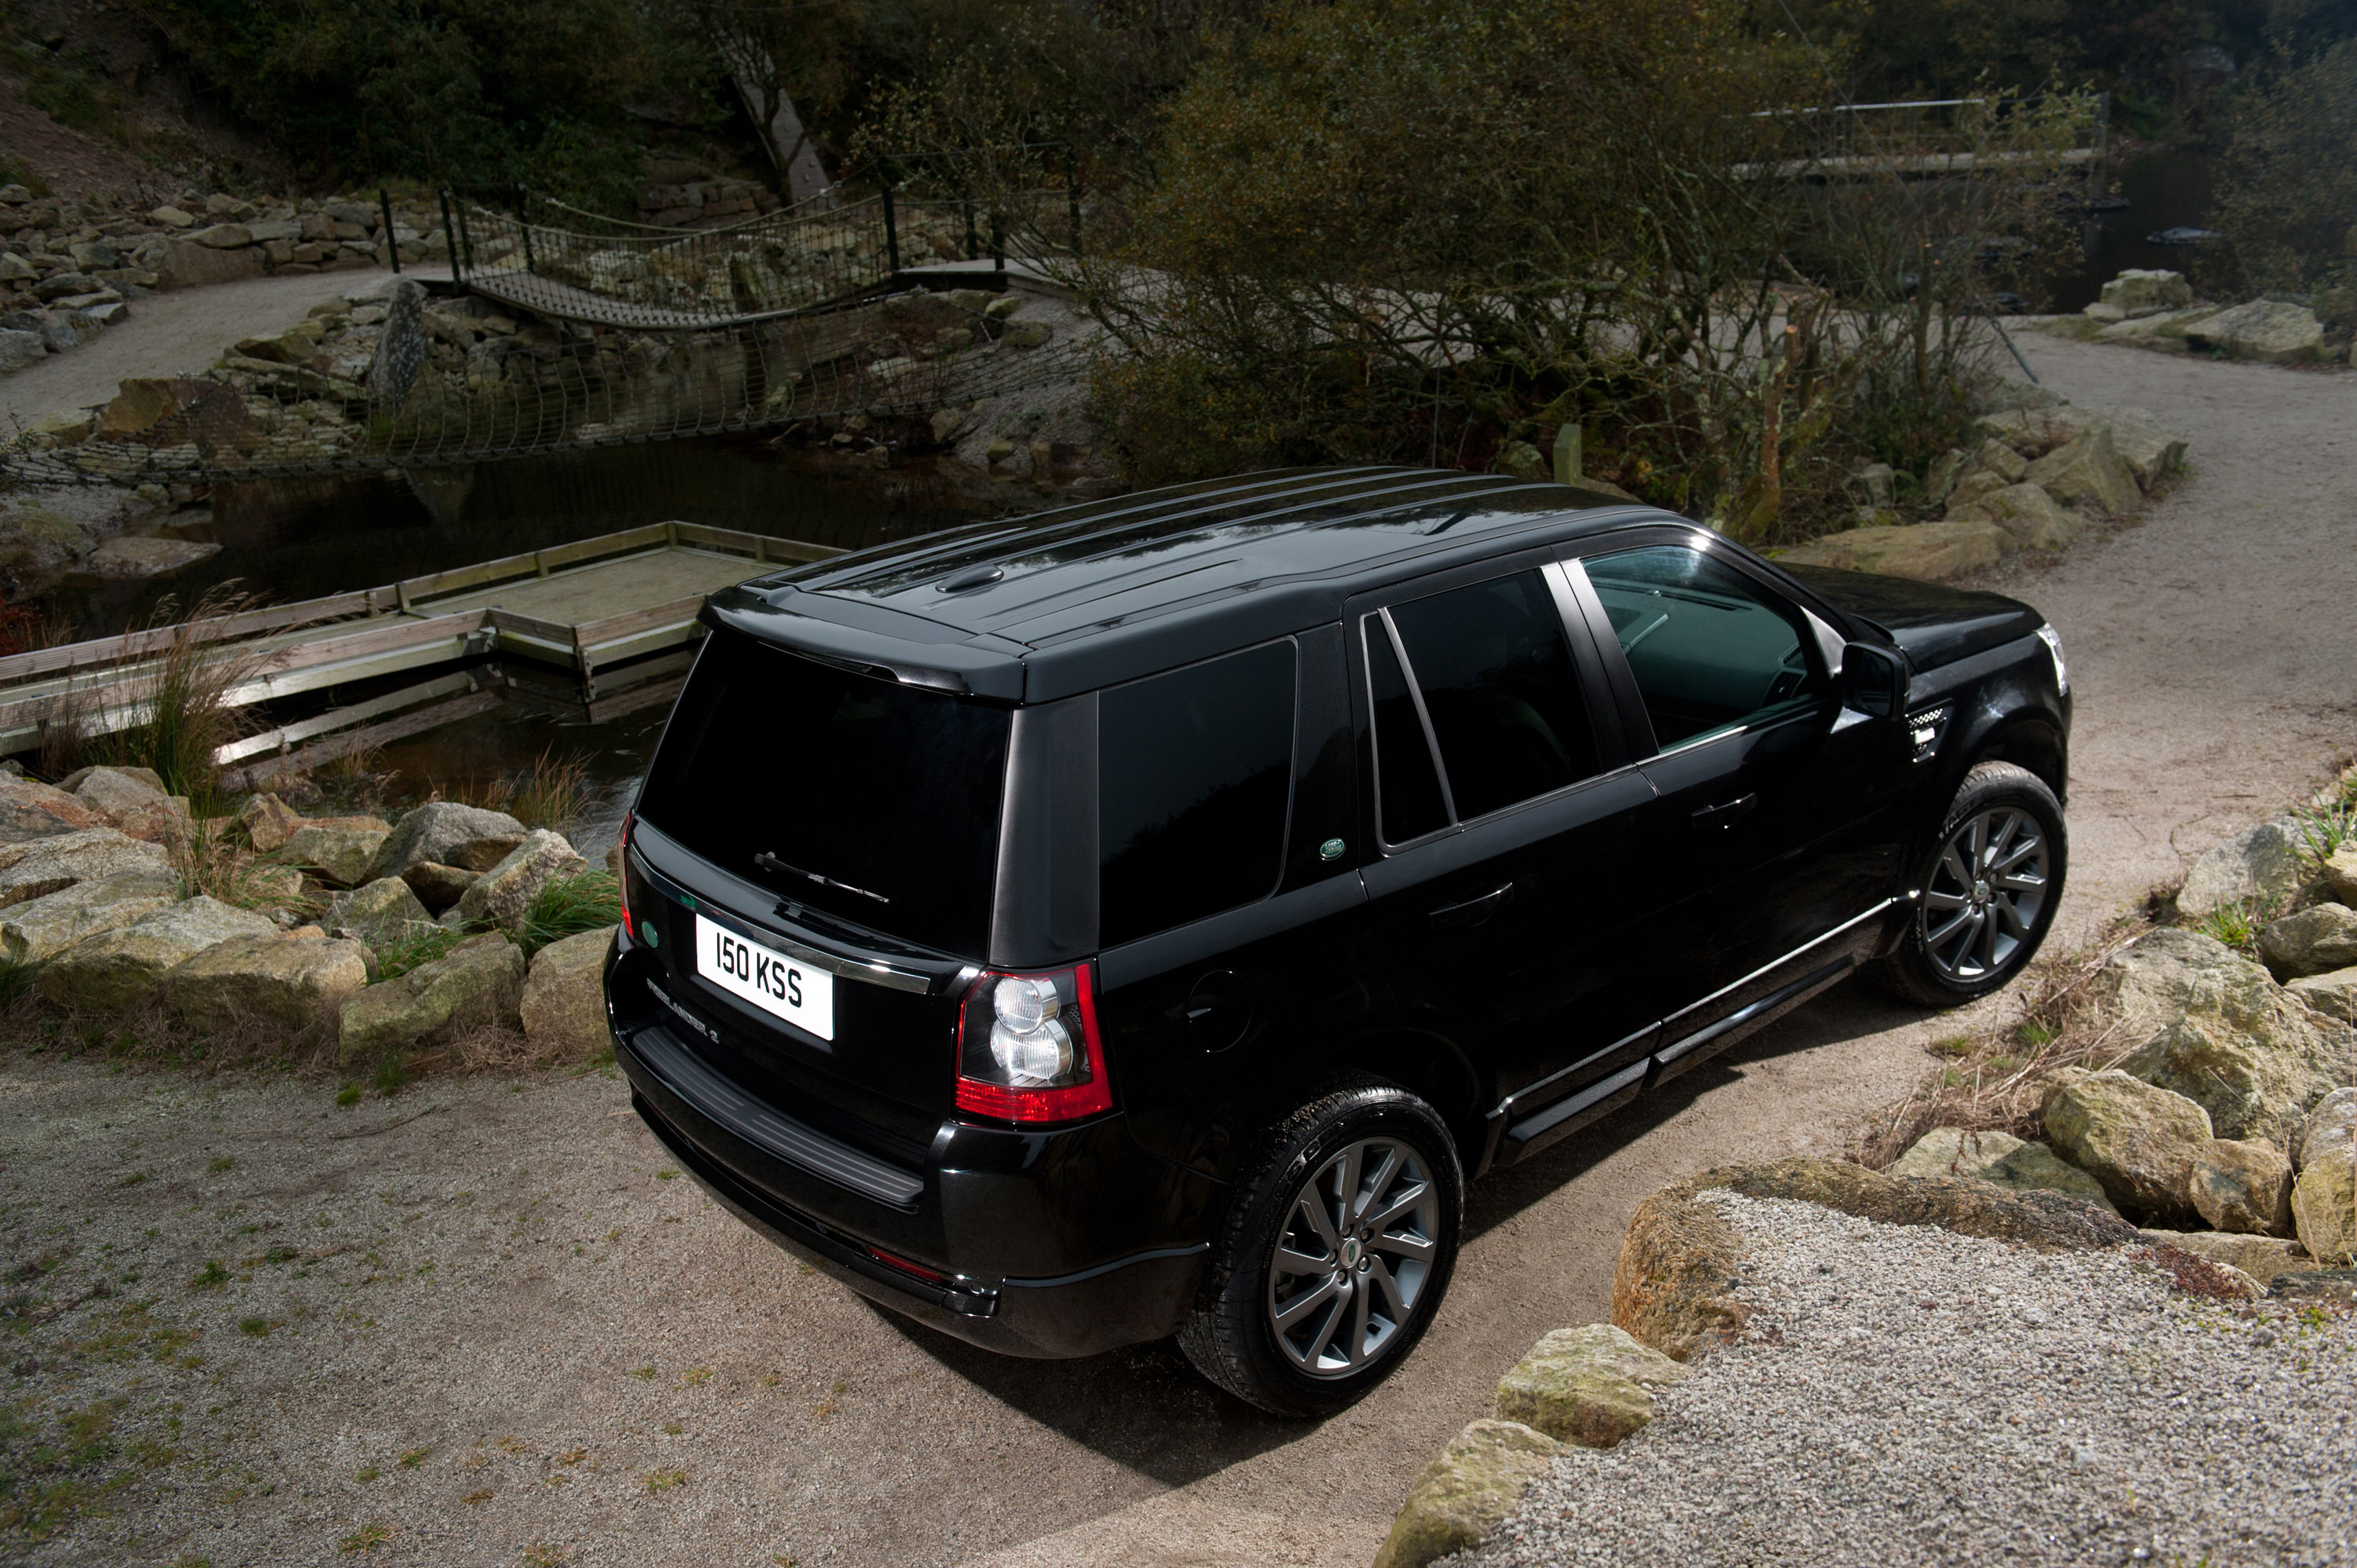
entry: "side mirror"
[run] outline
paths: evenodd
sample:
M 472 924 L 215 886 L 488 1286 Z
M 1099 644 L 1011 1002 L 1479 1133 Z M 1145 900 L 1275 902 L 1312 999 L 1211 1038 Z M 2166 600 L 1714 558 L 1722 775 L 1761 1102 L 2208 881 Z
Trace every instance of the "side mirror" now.
M 1893 718 L 1903 714 L 1910 676 L 1904 658 L 1897 651 L 1883 645 L 1853 641 L 1845 645 L 1840 682 L 1842 698 L 1846 706 L 1874 717 Z

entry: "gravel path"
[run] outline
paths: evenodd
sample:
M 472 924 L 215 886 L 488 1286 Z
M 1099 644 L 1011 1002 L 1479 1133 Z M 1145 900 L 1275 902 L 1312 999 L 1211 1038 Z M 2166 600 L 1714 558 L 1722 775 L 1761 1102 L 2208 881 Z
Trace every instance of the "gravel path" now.
M 2134 1564 L 2338 1565 L 2357 1562 L 2357 1320 L 2172 1296 L 2151 1270 L 2119 1253 L 2050 1256 L 1925 1227 L 1881 1226 L 1805 1203 L 1707 1193 L 1751 1250 L 1739 1297 L 1756 1307 L 1746 1343 L 1699 1358 L 1691 1379 L 1658 1395 L 1655 1423 L 1615 1450 L 1566 1455 L 1488 1547 L 1452 1560 L 1469 1568 L 1569 1568 L 1577 1564 L 1757 1565 Z

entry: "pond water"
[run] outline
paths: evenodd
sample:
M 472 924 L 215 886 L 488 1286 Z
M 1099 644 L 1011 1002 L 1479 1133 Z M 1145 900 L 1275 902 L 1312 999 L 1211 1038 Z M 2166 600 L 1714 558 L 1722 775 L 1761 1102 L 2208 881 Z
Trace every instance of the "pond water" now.
M 2193 247 L 2153 245 L 2146 237 L 2173 228 L 2209 228 L 2214 199 L 2215 159 L 2201 148 L 2166 147 L 2140 153 L 2118 163 L 2112 180 L 2114 194 L 2129 203 L 2126 208 L 2087 213 L 2080 223 L 2080 244 L 2076 256 L 2061 262 L 2046 278 L 2049 298 L 2043 307 L 2057 312 L 2076 311 L 2099 298 L 2101 285 L 2124 270 L 2134 268 L 2191 272 L 2199 251 Z
M 514 460 L 410 478 L 397 474 L 217 487 L 210 506 L 179 511 L 158 531 L 221 543 L 220 553 L 163 582 L 59 588 L 48 603 L 91 638 L 147 623 L 171 598 L 183 607 L 217 585 L 285 603 L 371 586 L 671 519 L 851 549 L 884 542 L 990 516 L 1056 504 L 1024 489 L 985 481 L 923 458 L 882 470 L 770 447 L 763 440 L 718 438 L 627 446 Z M 385 787 L 392 804 L 422 798 L 437 787 L 453 798 L 525 769 L 543 753 L 582 759 L 588 773 L 583 813 L 566 831 L 593 857 L 610 843 L 668 713 L 661 704 L 601 724 L 560 721 L 518 711 L 513 704 L 388 746 L 371 768 L 398 775 Z M 401 676 L 335 695 L 349 702 L 421 677 Z

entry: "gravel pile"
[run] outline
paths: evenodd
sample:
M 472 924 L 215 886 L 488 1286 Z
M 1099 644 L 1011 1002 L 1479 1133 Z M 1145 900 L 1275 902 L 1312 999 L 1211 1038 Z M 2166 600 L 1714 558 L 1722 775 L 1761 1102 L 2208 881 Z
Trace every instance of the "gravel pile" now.
M 1458 1564 L 2349 1564 L 2357 1562 L 2357 1324 L 2347 1314 L 2172 1296 L 2154 1272 L 2123 1254 L 2040 1255 L 1930 1228 L 1878 1226 L 1809 1204 L 1706 1193 L 1750 1250 L 1739 1297 L 1755 1309 L 1745 1342 L 1697 1359 L 1690 1380 L 1657 1393 L 1653 1424 L 1613 1451 L 1571 1453 L 1531 1490 L 1514 1519 Z

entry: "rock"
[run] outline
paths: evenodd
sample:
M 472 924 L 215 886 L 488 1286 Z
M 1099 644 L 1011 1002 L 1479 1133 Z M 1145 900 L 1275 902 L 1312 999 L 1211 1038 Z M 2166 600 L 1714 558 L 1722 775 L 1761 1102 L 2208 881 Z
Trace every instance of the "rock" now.
M 1477 1544 L 1512 1512 L 1532 1483 L 1542 1476 L 1564 1445 L 1519 1423 L 1484 1419 L 1469 1423 L 1416 1477 L 1389 1534 L 1374 1556 L 1373 1568 L 1419 1568 Z
M 2187 441 L 2167 430 L 2152 413 L 2140 408 L 2126 407 L 2112 411 L 2107 420 L 2115 448 L 2138 485 L 2147 492 L 2155 489 L 2182 468 L 2187 449 Z
M 1889 508 L 1892 503 L 1897 473 L 1890 464 L 1879 462 L 1873 462 L 1862 466 L 1850 474 L 1848 481 L 1853 489 L 1864 495 L 1867 505 L 1877 508 Z
M 1590 1448 L 1609 1448 L 1651 1423 L 1653 1390 L 1684 1380 L 1685 1368 L 1610 1324 L 1598 1324 L 1549 1332 L 1500 1380 L 1494 1411 L 1499 1419 L 1520 1423 L 1557 1440 Z
M 2155 1246 L 2172 1246 L 2214 1262 L 2235 1268 L 2264 1284 L 2271 1283 L 2279 1273 L 2313 1268 L 2313 1261 L 2295 1240 L 2274 1237 L 2207 1231 L 2185 1232 L 2147 1229 L 2138 1233 Z
M 85 767 L 69 774 L 56 784 L 58 789 L 77 793 L 93 776 L 102 772 L 119 775 L 151 790 L 156 798 L 166 795 L 167 789 L 161 776 L 154 769 L 139 765 L 117 764 Z
M 219 553 L 222 546 L 216 542 L 160 537 L 122 536 L 103 542 L 81 564 L 80 570 L 105 581 L 143 580 L 180 571 Z
M 91 536 L 78 524 L 60 514 L 46 509 L 27 508 L 0 517 L 0 566 L 36 573 L 48 573 L 60 569 L 93 547 Z
M 544 1060 L 587 1061 L 608 1052 L 612 1045 L 602 984 L 605 961 L 613 945 L 615 927 L 565 938 L 544 948 L 532 958 L 520 1002 L 522 1026 L 534 1056 Z
M 11 907 L 0 919 L 0 954 L 16 963 L 43 962 L 86 936 L 124 926 L 145 915 L 175 903 L 180 896 L 178 879 L 170 871 L 142 868 L 83 883 Z
M 2025 1145 L 2025 1141 L 1998 1131 L 1970 1131 L 1951 1127 L 1938 1127 L 1920 1137 L 1885 1173 L 1895 1177 L 1941 1176 L 1975 1177 Z
M 1778 558 L 1791 564 L 1821 565 L 1933 582 L 1950 581 L 1993 565 L 2014 546 L 2010 534 L 1992 521 L 1974 520 L 1900 526 L 1852 529 L 1781 553 Z
M 1953 492 L 1958 480 L 1965 474 L 1970 463 L 1970 456 L 1959 448 L 1951 448 L 1929 469 L 1924 485 L 1924 497 L 1931 504 L 1939 505 L 1945 503 Z
M 0 375 L 16 371 L 47 356 L 48 350 L 41 333 L 16 328 L 0 329 Z
M 2313 975 L 2357 964 L 2357 911 L 2339 902 L 2325 902 L 2270 921 L 2259 933 L 2258 947 L 2268 968 L 2278 979 Z
M 343 1004 L 360 992 L 366 983 L 367 953 L 361 944 L 348 940 L 281 938 L 273 925 L 269 934 L 238 938 L 206 950 L 166 975 L 164 1001 L 186 1023 L 201 1028 L 273 1024 L 305 1035 L 333 1033 Z
M 2271 990 L 2272 1015 L 2193 1008 L 2158 1032 L 2119 1063 L 2126 1073 L 2193 1101 L 2210 1115 L 2215 1135 L 2234 1138 L 2263 1135 L 2287 1144 L 2304 1108 L 2344 1077 L 2350 1050 L 2346 1036 L 2279 989 Z
M 133 870 L 170 871 L 169 856 L 157 845 L 135 840 L 113 828 L 96 827 L 6 847 L 13 853 L 0 854 L 0 908 L 29 901 L 85 881 L 93 881 Z
M 2103 326 L 2115 325 L 2127 319 L 2127 312 L 2120 306 L 2099 299 L 2082 307 L 2082 313 L 2089 320 Z
M 2002 528 L 2018 548 L 2046 551 L 2063 549 L 2075 538 L 2082 525 L 2081 519 L 2055 501 L 2046 489 L 2032 482 L 1991 490 L 1949 514 L 1948 522 L 1986 521 Z
M 2127 269 L 2102 285 L 2100 292 L 2103 302 L 2120 307 L 2125 317 L 2143 317 L 2190 306 L 2193 295 L 2182 274 L 2163 270 Z
M 2266 1140 L 2237 1141 L 2215 1139 L 2192 1161 L 2190 1190 L 2195 1208 L 2216 1231 L 2281 1235 L 2290 1230 L 2289 1200 L 2294 1176 L 2292 1165 L 2276 1144 Z
M 2292 1217 L 2298 1239 L 2311 1257 L 2321 1264 L 2337 1266 L 2357 1262 L 2357 1144 L 2337 1138 L 2311 1138 L 2303 1151 L 2304 1160 L 2291 1198 Z
M 1717 1186 L 1752 1197 L 1781 1197 L 1810 1202 L 1883 1224 L 1935 1226 L 1961 1234 L 2008 1241 L 2040 1251 L 2086 1251 L 2126 1244 L 2134 1232 L 2120 1218 L 2050 1190 L 2003 1191 L 1979 1179 L 1893 1178 L 1846 1162 L 1792 1157 L 1765 1164 L 1717 1168 L 1689 1178 L 1673 1190 L 1699 1191 Z
M 412 866 L 429 862 L 479 873 L 489 869 L 523 842 L 529 830 L 509 814 L 451 802 L 435 801 L 415 808 L 398 820 L 369 869 L 369 879 L 403 875 Z
M 2305 1169 L 2310 1151 L 2320 1152 L 2357 1140 L 2357 1088 L 2339 1088 L 2322 1099 L 2309 1112 L 2290 1147 L 2290 1157 L 2295 1169 Z
M 1977 424 L 1997 440 L 2027 458 L 2043 455 L 2077 438 L 2096 422 L 2088 411 L 2064 402 L 2046 406 L 2009 408 L 1981 416 Z
M 555 878 L 578 875 L 590 867 L 562 835 L 544 830 L 533 830 L 522 843 L 468 886 L 456 907 L 457 914 L 469 924 L 491 924 L 511 930 L 520 929 L 530 902 L 544 885 Z
M 2309 1269 L 2287 1271 L 2278 1275 L 2267 1293 L 2272 1299 L 2292 1301 L 2332 1302 L 2345 1305 L 2357 1305 L 2357 1267 L 2334 1269 Z
M 2202 854 L 2190 869 L 2176 900 L 2180 913 L 2199 918 L 2230 904 L 2251 899 L 2263 905 L 2279 904 L 2297 897 L 2314 876 L 2307 844 L 2297 822 L 2277 820 L 2238 834 Z
M 118 768 L 101 767 L 81 770 L 73 794 L 109 817 L 166 800 L 166 793 L 151 770 L 140 769 L 149 777 L 145 779 Z
M 375 879 L 370 873 L 391 830 L 390 824 L 375 817 L 311 818 L 292 832 L 277 854 L 286 864 L 315 869 L 324 880 L 339 886 L 351 886 Z
M 209 244 L 192 242 L 192 236 L 167 241 L 161 263 L 156 269 L 163 287 L 178 290 L 263 276 L 265 258 L 259 249 L 220 249 Z
M 479 873 L 431 862 L 423 862 L 409 867 L 400 875 L 428 910 L 437 915 L 456 905 L 468 887 L 479 878 Z
M 238 248 L 254 243 L 254 237 L 248 226 L 238 223 L 221 223 L 190 231 L 186 237 L 188 242 L 219 250 Z
M 141 1004 L 180 965 L 221 944 L 241 939 L 278 940 L 275 925 L 265 916 L 200 896 L 146 913 L 123 927 L 82 939 L 57 956 L 42 972 L 38 987 L 45 999 L 70 1010 L 120 1010 Z
M 2209 1114 L 2195 1101 L 2112 1069 L 2099 1073 L 2067 1068 L 2049 1077 L 2040 1110 L 2043 1124 L 2058 1153 L 2096 1178 L 2121 1210 L 2158 1219 L 2184 1218 L 2193 1211 L 2190 1185 L 2192 1162 L 2213 1138 Z
M 1017 349 L 1031 349 L 1044 345 L 1052 334 L 1049 324 L 1031 321 L 1013 321 L 1006 325 L 1002 339 L 1007 347 Z
M 2322 873 L 2333 898 L 2344 904 L 2357 906 L 2357 837 L 2338 845 L 2332 854 L 2321 862 Z
M 2132 470 L 2119 454 L 2111 429 L 2106 425 L 2092 430 L 2029 464 L 2026 478 L 2063 502 L 2085 508 L 2104 515 L 2119 515 L 2136 510 L 2143 499 Z
M 245 407 L 230 386 L 203 378 L 132 378 L 119 382 L 117 394 L 102 411 L 95 434 L 100 442 L 123 442 L 161 435 L 167 441 L 183 435 L 183 429 L 190 421 L 245 419 Z
M 15 846 L 66 833 L 106 826 L 102 815 L 87 803 L 63 790 L 22 777 L 0 777 L 0 845 Z M 0 865 L 8 858 L 0 854 Z
M 2262 299 L 2222 311 L 2186 329 L 2186 339 L 2192 349 L 2277 363 L 2312 359 L 2322 345 L 2323 326 L 2308 306 Z
M 1534 444 L 1524 441 L 1506 442 L 1501 448 L 1493 466 L 1495 470 L 1529 482 L 1542 482 L 1550 477 L 1549 466 L 1546 459 Z M 1035 456 L 1035 470 L 1039 467 Z
M 331 898 L 321 918 L 326 928 L 350 929 L 370 948 L 380 948 L 405 934 L 410 923 L 430 923 L 430 915 L 406 883 L 398 878 L 380 878 Z
M 280 849 L 306 820 L 273 793 L 264 792 L 253 796 L 242 804 L 237 814 L 238 820 L 245 828 L 251 843 L 258 853 L 270 853 Z
M 2317 1012 L 2347 1024 L 2357 1025 L 2357 967 L 2347 967 L 2321 974 L 2293 979 L 2285 986 L 2287 992 Z
M 283 907 L 294 904 L 304 897 L 304 881 L 300 871 L 292 866 L 262 865 L 252 867 L 245 881 L 245 892 L 251 898 L 273 906 Z
M 190 214 L 176 207 L 167 205 L 153 210 L 147 215 L 150 220 L 161 226 L 177 231 L 184 231 L 195 228 L 198 220 Z
M 338 1060 L 345 1066 L 373 1061 L 488 1026 L 514 1025 L 526 971 L 523 955 L 505 936 L 490 934 L 462 940 L 442 957 L 360 991 L 340 1004 Z
M 2219 313 L 2220 306 L 2200 306 L 2127 319 L 2104 328 L 2094 335 L 2098 341 L 2124 342 L 2171 351 L 2183 351 L 2185 333 L 2192 327 Z
M 2043 1144 L 2027 1143 L 1981 1172 L 1977 1178 L 2010 1191 L 2043 1191 L 2058 1193 L 2095 1206 L 2108 1212 L 2118 1212 L 2096 1178 L 2062 1160 Z

